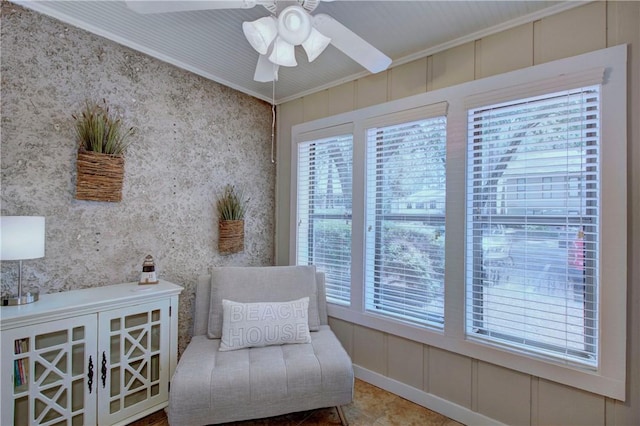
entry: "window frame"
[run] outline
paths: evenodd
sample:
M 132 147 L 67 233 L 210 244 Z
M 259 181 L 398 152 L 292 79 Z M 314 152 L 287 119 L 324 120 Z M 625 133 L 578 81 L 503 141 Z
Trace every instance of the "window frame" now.
M 306 134 L 296 145 L 296 159 L 298 156 L 299 152 L 298 148 L 304 144 L 317 141 L 322 141 L 333 138 L 339 138 L 344 136 L 353 132 L 353 127 L 347 124 L 333 127 L 329 129 L 321 129 L 317 131 L 312 131 Z M 317 215 L 312 212 L 307 214 L 308 226 L 307 234 L 311 233 L 316 219 L 320 217 L 325 217 L 328 215 Z M 329 215 L 328 219 L 344 219 L 352 222 L 352 214 L 344 215 Z M 300 220 L 299 212 L 296 204 L 296 212 L 294 217 L 296 217 L 296 235 L 298 235 L 298 224 Z M 341 303 L 336 300 L 335 302 L 329 299 L 329 296 L 326 300 L 330 303 L 334 303 L 349 306 L 349 303 Z M 296 190 L 298 187 L 297 183 L 299 176 L 297 166 L 296 168 Z M 296 255 L 294 261 L 291 263 L 296 263 L 300 253 L 296 250 Z M 293 246 L 297 247 L 298 238 L 296 238 L 296 244 Z
M 467 206 L 467 315 L 468 323 L 466 332 L 470 339 L 486 340 L 494 344 L 511 346 L 522 351 L 548 353 L 551 358 L 564 358 L 569 362 L 592 367 L 597 364 L 599 328 L 597 308 L 598 288 L 597 276 L 593 273 L 598 267 L 597 223 L 600 215 L 599 163 L 602 142 L 599 129 L 601 115 L 600 100 L 602 72 L 592 73 L 594 83 L 528 98 L 515 97 L 512 101 L 494 104 L 490 101 L 480 107 L 468 109 L 469 129 L 475 133 L 468 135 Z M 499 279 L 487 271 L 483 251 L 475 252 L 474 248 L 484 245 L 483 227 L 496 225 L 502 229 L 515 226 L 546 226 L 564 224 L 573 228 L 583 227 L 585 245 L 593 247 L 584 253 L 584 277 L 582 309 L 583 319 L 582 332 L 565 333 L 565 338 L 545 336 L 532 330 L 526 331 L 527 324 L 518 322 L 517 314 L 509 314 L 511 306 L 496 304 L 494 310 L 485 304 L 485 297 L 505 297 L 496 291 L 490 281 Z M 574 216 L 568 206 L 565 214 L 528 208 L 522 209 L 519 205 L 483 206 L 481 193 L 487 180 L 495 180 L 490 185 L 497 189 L 502 183 L 492 172 L 489 179 L 484 175 L 496 151 L 503 152 L 492 143 L 501 139 L 497 135 L 512 135 L 511 124 L 500 124 L 499 119 L 493 120 L 504 108 L 528 123 L 532 121 L 568 117 L 564 115 L 533 119 L 537 112 L 528 109 L 569 101 L 570 97 L 574 103 L 578 97 L 583 101 L 579 106 L 572 104 L 589 118 L 582 117 L 593 130 L 581 132 L 580 141 L 588 145 L 581 147 L 582 155 L 589 151 L 596 153 L 589 163 L 581 163 L 579 179 L 588 176 L 594 179 L 594 190 Z M 521 137 L 523 152 L 509 145 L 509 154 L 520 155 L 535 161 L 535 153 L 527 151 L 527 147 L 543 147 L 547 158 L 550 154 L 561 163 L 552 171 L 546 171 L 553 177 L 539 179 L 539 159 L 536 166 L 527 167 L 526 161 L 514 165 L 524 184 L 526 194 L 533 194 L 533 206 L 538 207 L 545 202 L 539 199 L 540 182 L 544 196 L 544 182 L 560 181 L 565 192 L 565 201 L 569 200 L 569 178 L 577 172 L 569 167 L 563 149 L 550 151 L 548 139 L 541 143 L 543 132 L 537 136 L 533 132 Z M 531 303 L 545 303 L 562 305 L 562 296 L 554 295 L 552 301 L 543 287 L 533 291 L 518 290 L 512 285 L 518 281 L 512 279 L 509 296 L 514 304 L 519 297 L 527 297 Z M 569 346 L 568 334 L 582 337 L 583 349 Z M 492 320 L 504 320 L 504 315 L 512 315 L 510 325 L 492 324 Z M 530 267 L 543 260 L 532 253 Z M 506 175 L 510 164 L 505 161 L 500 171 Z M 540 319 L 544 314 L 534 312 L 530 318 Z M 565 141 L 567 151 L 573 142 Z M 568 269 L 564 276 L 570 280 Z M 546 256 L 544 263 L 553 260 Z M 565 326 L 569 325 L 565 314 Z M 564 126 L 561 122 L 553 126 Z M 565 142 L 558 139 L 555 144 Z M 573 122 L 566 127 L 577 125 Z M 491 134 L 484 130 L 491 129 Z
M 365 120 L 363 124 L 365 134 L 363 142 L 368 153 L 370 140 L 367 135 L 371 129 L 384 128 L 444 117 L 446 122 L 448 103 L 440 102 L 420 107 Z M 365 239 L 363 249 L 365 253 L 365 261 L 363 265 L 365 276 L 376 276 L 376 269 L 377 259 L 366 259 L 366 253 L 372 240 L 379 240 L 381 231 L 380 216 L 388 220 L 396 217 L 405 216 L 401 214 L 380 215 L 375 211 L 367 211 L 371 201 L 368 196 L 368 200 L 364 208 L 368 219 L 366 226 L 367 230 L 371 227 L 375 227 L 372 239 Z M 443 330 L 444 317 L 438 317 L 429 311 L 425 316 L 424 323 L 415 318 L 404 320 L 396 316 L 395 321 L 411 324 L 415 323 L 420 327 L 426 327 Z M 437 215 L 427 213 L 421 214 L 412 212 L 407 215 L 411 218 L 404 218 L 408 222 L 416 222 L 435 221 L 444 225 L 446 219 L 445 214 Z M 393 316 L 383 311 L 377 312 L 371 304 L 365 304 L 365 309 L 369 315 L 378 315 L 384 318 L 393 319 Z M 365 154 L 365 178 L 369 178 L 368 173 L 371 159 Z M 413 203 L 408 203 L 405 210 L 411 210 L 419 208 Z M 365 194 L 374 190 L 365 183 L 364 190 Z M 367 286 L 364 282 L 364 297 L 367 298 Z M 372 232 L 366 232 L 367 236 L 371 237 Z M 446 123 L 444 128 L 446 133 Z
M 292 126 L 291 167 L 290 263 L 295 265 L 296 245 L 297 144 L 312 132 L 347 125 L 353 128 L 353 185 L 351 303 L 348 307 L 329 304 L 328 313 L 332 317 L 525 373 L 623 401 L 626 397 L 627 273 L 627 45 L 621 45 L 461 84 Z M 472 339 L 465 334 L 465 303 L 466 287 L 465 254 L 467 107 L 478 99 L 496 101 L 529 97 L 531 92 L 550 93 L 560 84 L 578 84 L 585 71 L 601 66 L 605 75 L 601 93 L 602 120 L 601 209 L 599 223 L 601 251 L 599 277 L 601 285 L 599 294 L 600 350 L 599 363 L 595 369 L 587 369 L 539 355 L 527 354 Z M 447 132 L 445 243 L 445 330 L 436 330 L 383 318 L 366 312 L 364 301 L 364 251 L 366 212 L 365 175 L 365 144 L 366 120 L 433 104 L 448 101 Z

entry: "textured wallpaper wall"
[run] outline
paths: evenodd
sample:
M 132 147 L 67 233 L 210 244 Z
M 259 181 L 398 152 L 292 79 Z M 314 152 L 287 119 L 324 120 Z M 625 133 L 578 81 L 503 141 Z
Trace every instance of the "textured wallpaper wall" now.
M 1 215 L 40 215 L 46 217 L 46 253 L 43 259 L 25 261 L 23 282 L 46 293 L 139 280 L 143 258 L 148 254 L 155 256 L 157 276 L 184 286 L 179 315 L 179 348 L 183 349 L 188 340 L 194 286 L 199 275 L 205 273 L 213 266 L 236 265 L 268 265 L 273 263 L 275 166 L 270 161 L 271 110 L 268 104 L 71 26 L 3 1 L 1 29 Z M 77 112 L 86 98 L 105 99 L 122 113 L 127 123 L 139 129 L 126 156 L 123 201 L 116 203 L 82 201 L 74 199 L 76 147 L 73 134 L 73 114 Z M 224 256 L 217 251 L 217 219 L 213 204 L 227 183 L 243 188 L 249 200 L 245 229 L 245 249 L 243 253 Z M 17 279 L 17 262 L 1 262 L 2 293 L 14 290 Z

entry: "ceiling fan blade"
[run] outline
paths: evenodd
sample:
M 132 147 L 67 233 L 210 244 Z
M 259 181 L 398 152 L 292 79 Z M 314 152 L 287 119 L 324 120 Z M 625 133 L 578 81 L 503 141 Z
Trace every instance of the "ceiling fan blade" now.
M 268 57 L 265 55 L 260 55 L 259 57 L 254 75 L 254 80 L 260 82 L 269 82 L 278 80 L 278 72 L 279 66 L 269 61 Z
M 392 62 L 390 58 L 346 27 L 328 15 L 324 14 L 318 14 L 314 16 L 314 27 L 319 30 L 322 34 L 330 38 L 333 45 L 347 55 L 371 72 L 376 73 L 387 69 Z
M 141 0 L 130 0 L 125 2 L 128 8 L 140 14 L 149 14 L 200 10 L 223 9 L 246 9 L 253 8 L 258 2 L 258 0 L 226 0 L 220 1 L 216 0 L 204 1 L 163 1 Z

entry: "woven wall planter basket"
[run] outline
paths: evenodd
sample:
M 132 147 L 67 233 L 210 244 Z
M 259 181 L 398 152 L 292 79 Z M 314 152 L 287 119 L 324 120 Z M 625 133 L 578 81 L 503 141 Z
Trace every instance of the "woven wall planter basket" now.
M 115 202 L 121 201 L 122 197 L 122 189 L 124 177 L 124 157 L 111 155 L 88 151 L 79 150 L 77 158 L 77 168 L 76 199 L 83 200 Z
M 219 252 L 222 254 L 228 254 L 242 252 L 244 249 L 244 220 L 220 220 L 218 224 L 219 230 Z

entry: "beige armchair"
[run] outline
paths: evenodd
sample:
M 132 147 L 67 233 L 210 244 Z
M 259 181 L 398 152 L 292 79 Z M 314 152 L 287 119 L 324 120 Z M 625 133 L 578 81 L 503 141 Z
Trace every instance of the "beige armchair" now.
M 310 266 L 289 266 L 285 267 L 241 267 L 215 268 L 210 276 L 201 278 L 196 290 L 193 337 L 182 356 L 171 381 L 168 415 L 170 425 L 202 425 L 268 417 L 294 412 L 336 406 L 343 425 L 348 423 L 340 406 L 352 402 L 354 378 L 351 360 L 328 325 L 323 275 Z

